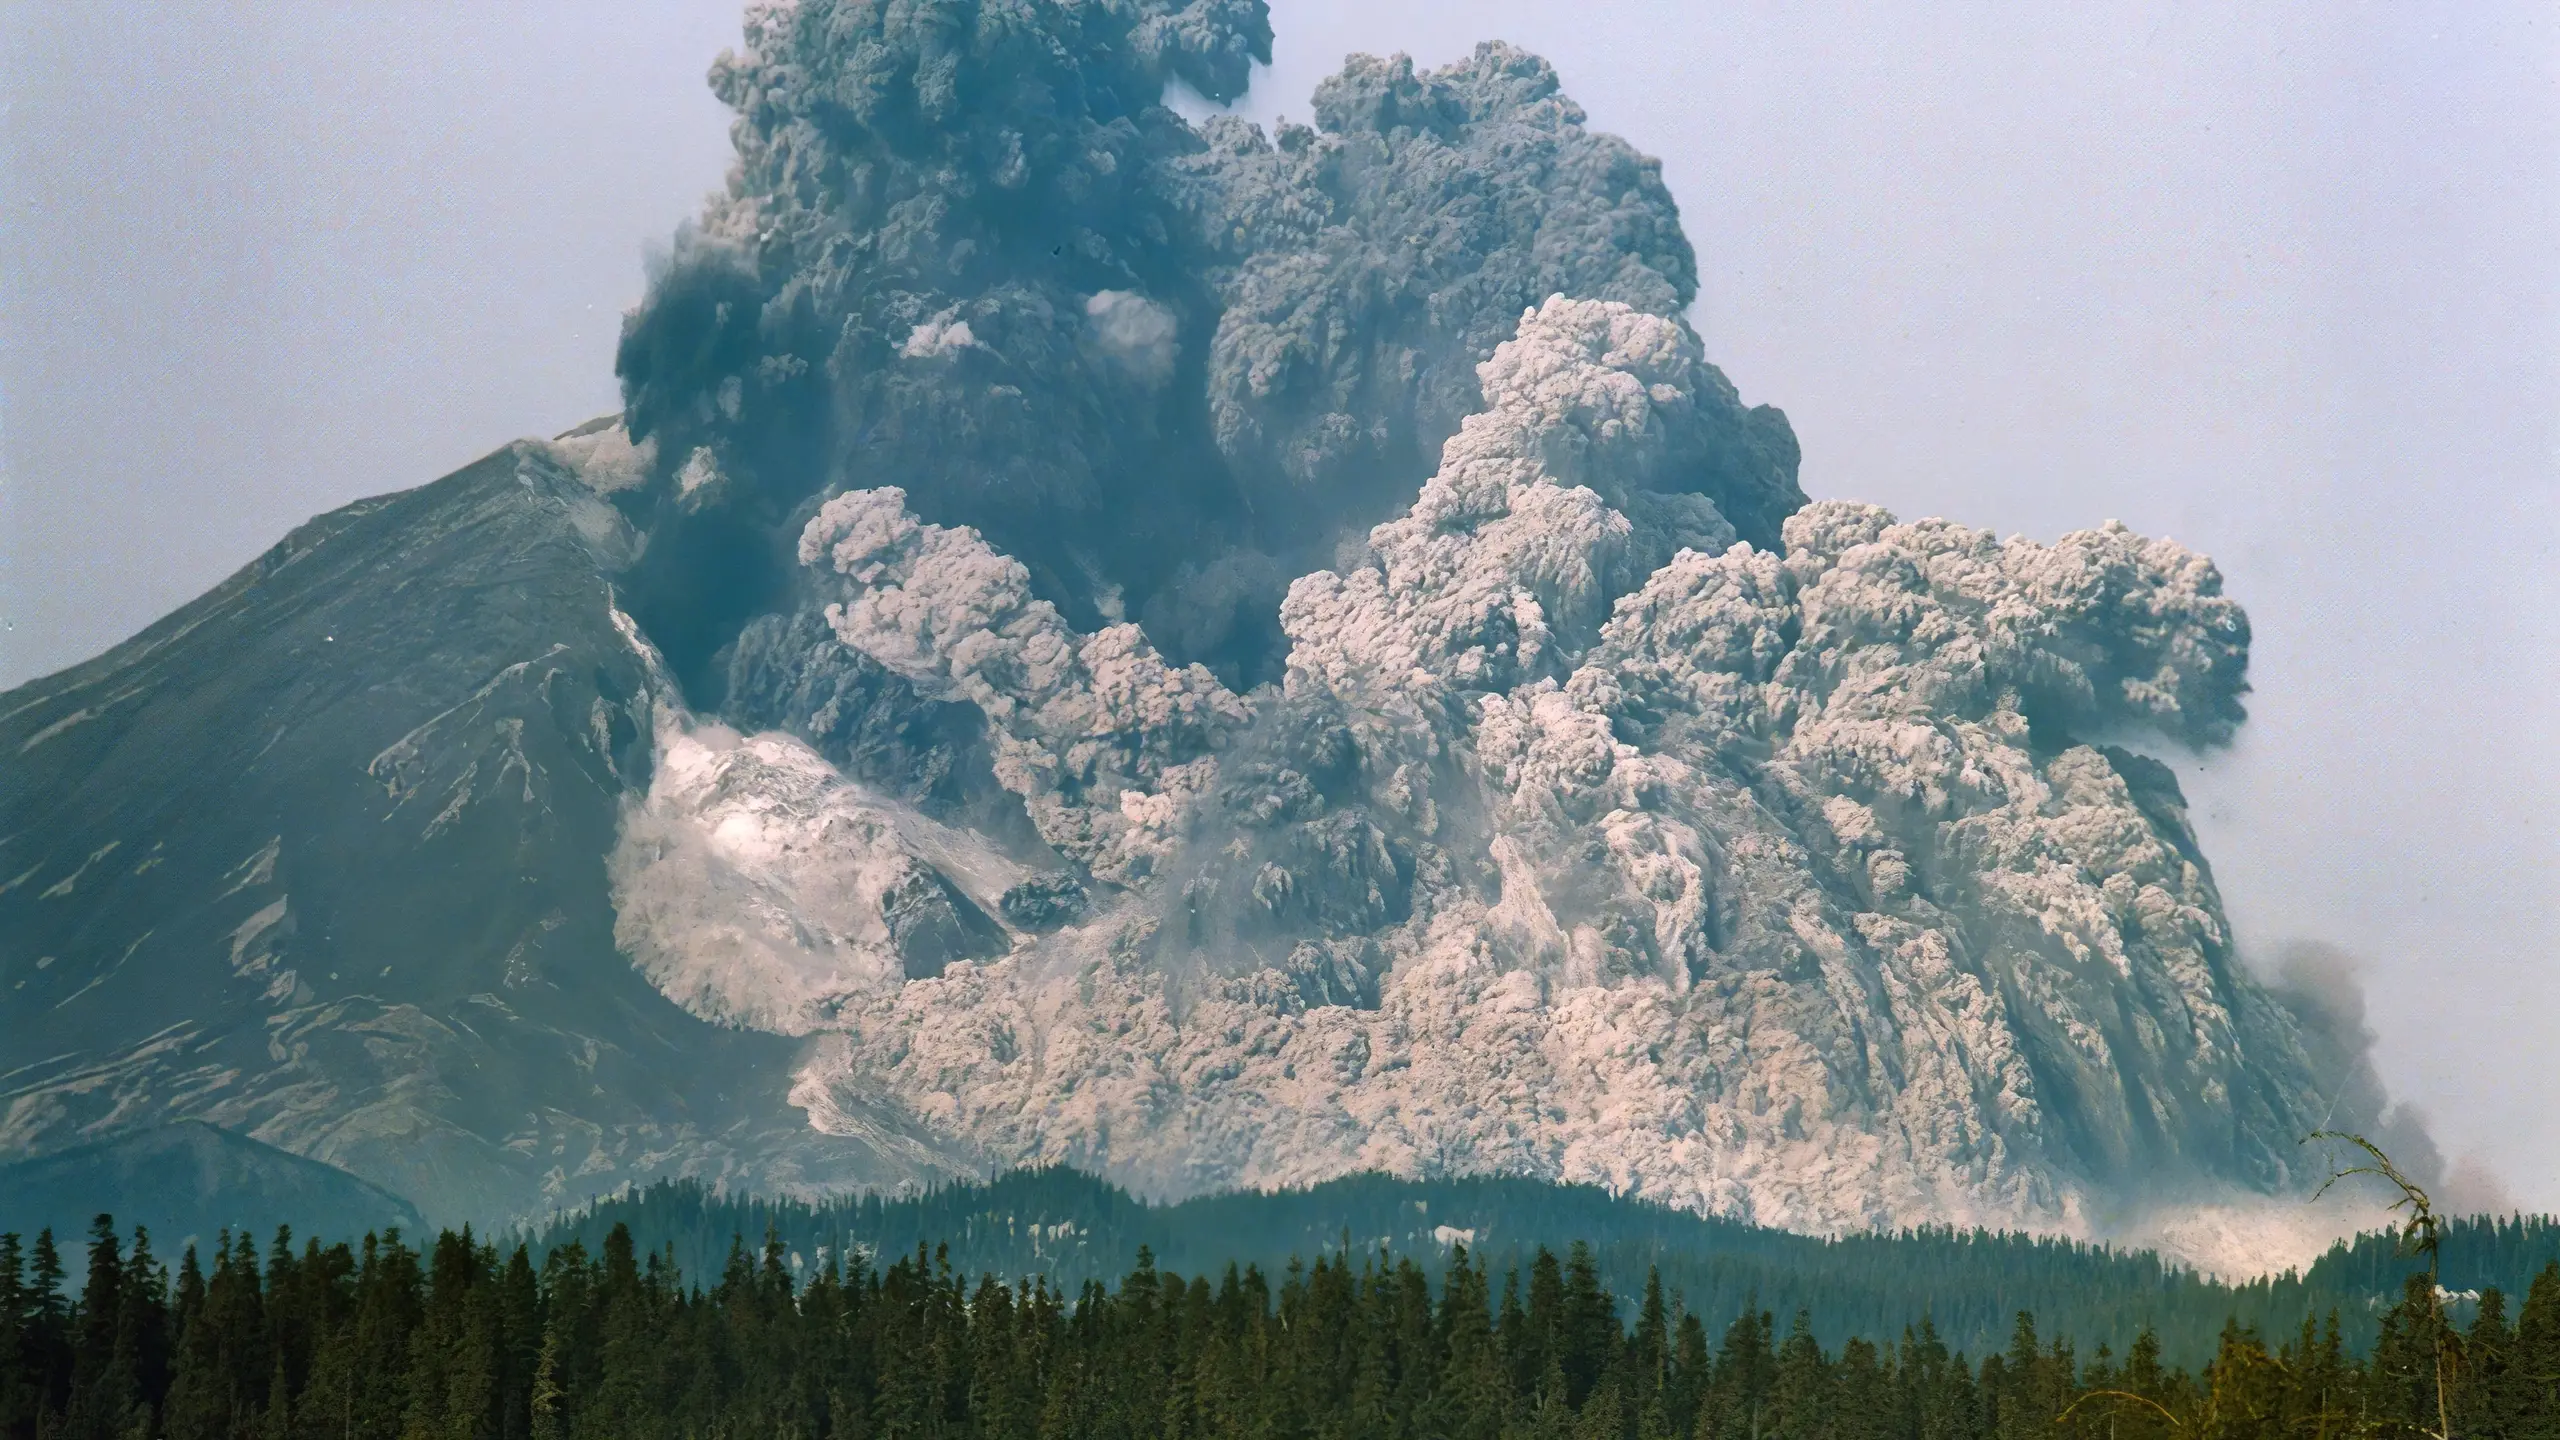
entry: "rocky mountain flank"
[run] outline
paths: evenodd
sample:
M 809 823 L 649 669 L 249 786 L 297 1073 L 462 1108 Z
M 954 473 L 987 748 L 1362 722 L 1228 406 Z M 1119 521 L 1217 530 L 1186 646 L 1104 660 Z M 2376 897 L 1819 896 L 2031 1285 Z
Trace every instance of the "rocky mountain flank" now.
M 2242 966 L 2171 772 L 2142 747 L 2220 745 L 2243 720 L 2248 623 L 2205 557 L 2109 524 L 2044 544 L 1802 495 L 1785 417 L 1742 402 L 1685 321 L 1698 269 L 1654 162 L 1585 126 L 1544 61 L 1499 44 L 1441 71 L 1359 56 L 1315 94 L 1312 125 L 1189 124 L 1161 103 L 1171 83 L 1232 99 L 1271 40 L 1260 0 L 1019 5 L 809 0 L 757 7 L 711 83 L 736 112 L 737 165 L 624 326 L 624 415 L 314 521 L 223 587 L 98 660 L 0 699 L 0 1150 L 42 1154 L 173 1114 L 211 1119 L 410 1195 L 431 1218 L 513 1216 L 661 1172 L 805 1191 L 1065 1160 L 1166 1196 L 1382 1171 L 1581 1179 L 1708 1212 L 1810 1229 L 1949 1220 L 2107 1233 L 2155 1202 L 2268 1197 L 2300 1186 L 2299 1135 L 2340 1110 L 2322 1035 Z
M 514 446 L 430 486 L 321 516 L 215 590 L 99 658 L 0 699 L 0 1155 L 39 1155 L 176 1118 L 197 1118 L 357 1173 L 444 1219 L 484 1218 L 575 1200 L 671 1162 L 722 1175 L 751 1156 L 758 1179 L 783 1179 L 814 1149 L 810 1179 L 853 1181 L 882 1173 L 845 1144 L 813 1145 L 782 1103 L 789 1044 L 699 1021 L 668 1002 L 615 955 L 606 868 L 624 796 L 647 779 L 652 757 L 647 669 L 613 612 L 610 573 L 639 543 L 629 524 L 539 446 Z

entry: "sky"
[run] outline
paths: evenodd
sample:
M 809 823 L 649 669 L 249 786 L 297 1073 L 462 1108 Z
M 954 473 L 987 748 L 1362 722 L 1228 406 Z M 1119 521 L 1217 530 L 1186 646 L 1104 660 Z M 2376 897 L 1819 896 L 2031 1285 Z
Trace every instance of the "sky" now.
M 1780 404 L 1803 440 L 1805 489 L 2046 539 L 2111 517 L 2212 553 L 2254 621 L 2252 720 L 2229 752 L 2176 757 L 2245 954 L 2262 967 L 2305 940 L 2356 956 L 2384 1077 L 2466 1167 L 2465 1196 L 2560 1210 L 2560 832 L 2560 18 L 2535 2 L 1990 3 L 1692 4 L 1657 0 L 1277 0 L 1275 61 L 1238 108 L 1259 119 L 1306 114 L 1312 85 L 1354 49 L 1443 63 L 1496 35 L 1549 56 L 1593 121 L 1658 156 L 1701 260 L 1700 332 L 1748 401 Z M 304 518 L 353 498 L 427 481 L 505 442 L 618 408 L 610 362 L 620 311 L 639 297 L 644 257 L 722 176 L 727 121 L 701 77 L 738 28 L 736 0 L 334 5 L 7 0 L 0 27 L 0 686 L 86 658 L 210 586 Z

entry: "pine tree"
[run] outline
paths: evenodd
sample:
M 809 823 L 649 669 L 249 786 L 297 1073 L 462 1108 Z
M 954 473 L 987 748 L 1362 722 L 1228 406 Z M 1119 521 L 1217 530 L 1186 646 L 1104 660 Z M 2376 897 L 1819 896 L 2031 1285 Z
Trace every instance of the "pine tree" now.
M 152 1252 L 147 1230 L 137 1225 L 126 1259 L 111 1369 L 130 1389 L 118 1433 L 156 1432 L 159 1409 L 164 1402 L 169 1381 L 170 1345 L 167 1274 Z
M 1782 1440 L 1821 1440 L 1831 1428 L 1830 1377 L 1828 1361 L 1812 1333 L 1810 1313 L 1800 1309 L 1793 1319 L 1787 1339 L 1778 1349 L 1770 1396 L 1770 1433 Z
M 1575 1440 L 1624 1440 L 1628 1433 L 1627 1415 L 1618 1372 L 1612 1371 L 1599 1382 L 1579 1410 L 1572 1433 Z
M 1543 1354 L 1534 1349 L 1527 1314 L 1523 1304 L 1520 1272 L 1515 1265 L 1506 1272 L 1496 1323 L 1497 1341 L 1511 1393 L 1523 1397 L 1530 1392 L 1543 1365 Z
M 1671 1323 L 1658 1266 L 1649 1266 L 1634 1331 L 1629 1342 L 1629 1367 L 1632 1383 L 1629 1400 L 1638 1415 L 1650 1408 L 1658 1408 L 1661 1391 L 1667 1382 L 1670 1363 Z
M 29 1296 L 23 1277 L 26 1263 L 20 1236 L 16 1232 L 0 1233 L 0 1440 L 19 1440 L 33 1434 L 38 1412 L 39 1378 L 33 1367 L 34 1353 Z
M 1702 1321 L 1684 1309 L 1675 1325 L 1671 1366 L 1664 1390 L 1664 1434 L 1674 1437 L 1690 1435 L 1697 1423 L 1702 1400 L 1712 1376 L 1712 1358 Z
M 32 1434 L 45 1430 L 50 1416 L 58 1416 L 68 1401 L 72 1372 L 70 1308 L 61 1286 L 66 1273 L 50 1227 L 39 1231 L 31 1253 L 26 1291 L 25 1356 L 22 1363 L 34 1393 Z
M 89 1238 L 86 1279 L 71 1327 L 72 1343 L 69 1390 L 62 1433 L 68 1440 L 112 1440 L 121 1433 L 141 1397 L 129 1354 L 120 1366 L 116 1341 L 124 1318 L 125 1261 L 111 1215 L 96 1215 Z
M 2287 1405 L 2288 1376 L 2268 1353 L 2255 1331 L 2233 1320 L 2227 1322 L 2218 1344 L 2216 1356 L 2203 1377 L 2203 1416 L 2209 1424 L 2232 1433 L 2248 1434 L 2281 1422 Z
M 2519 1317 L 2504 1386 L 2510 1414 L 2522 1417 L 2515 1429 L 2516 1440 L 2560 1440 L 2560 1260 L 2549 1263 L 2534 1277 Z
M 1932 1319 L 1924 1316 L 1917 1328 L 1905 1330 L 1894 1368 L 1899 1385 L 1896 1407 L 1904 1433 L 1918 1440 L 1975 1440 L 1977 1429 L 1972 1378 L 1961 1356 L 1952 1354 L 1941 1338 Z
M 266 1402 L 256 1432 L 259 1440 L 289 1440 L 294 1433 L 293 1396 L 284 1359 L 279 1351 L 269 1382 Z
M 500 1394 L 497 1407 L 496 1440 L 528 1440 L 534 1375 L 545 1337 L 539 1287 L 526 1246 L 519 1244 L 511 1252 L 492 1301 L 496 1307 L 499 1350 Z
M 1525 1322 L 1520 1328 L 1517 1344 L 1511 1346 L 1515 1384 L 1524 1394 L 1539 1391 L 1551 1369 L 1560 1383 L 1570 1385 L 1563 1373 L 1562 1339 L 1565 1320 L 1565 1285 L 1561 1268 L 1555 1256 L 1542 1246 L 1537 1249 L 1531 1266 Z M 1511 1335 L 1506 1325 L 1506 1340 Z
M 2369 1364 L 2368 1393 L 2376 1421 L 2433 1434 L 2438 1413 L 2438 1373 L 2446 1338 L 2439 1333 L 2443 1314 L 2432 1279 L 2422 1272 L 2406 1276 L 2401 1302 L 2385 1315 Z
M 2456 1435 L 2503 1439 L 2513 1430 L 2516 1417 L 2508 1413 L 2509 1375 L 2514 1359 L 2514 1336 L 2507 1321 L 2505 1294 L 2494 1286 L 2483 1289 L 2475 1316 L 2461 1347 L 2462 1370 L 2451 1413 Z
M 598 1377 L 590 1402 L 580 1408 L 574 1433 L 580 1440 L 641 1440 L 661 1433 L 665 1416 L 658 1381 L 664 1370 L 660 1349 L 664 1282 L 659 1257 L 651 1256 L 649 1276 L 643 1279 L 628 1227 L 617 1225 L 606 1240 L 597 1302 L 602 1312 L 598 1328 Z
M 1759 1440 L 1768 1433 L 1767 1408 L 1775 1377 L 1777 1359 L 1771 1343 L 1772 1317 L 1752 1303 L 1726 1329 L 1715 1360 L 1708 1394 L 1702 1406 L 1696 1433 L 1708 1440 Z
M 1568 1402 L 1578 1408 L 1592 1392 L 1615 1357 L 1621 1338 L 1614 1297 L 1601 1285 L 1592 1251 L 1586 1242 L 1577 1240 L 1571 1244 L 1564 1277 L 1558 1356 L 1566 1381 Z
M 210 1369 L 209 1332 L 203 1323 L 206 1285 L 196 1247 L 190 1244 L 182 1254 L 173 1306 L 174 1372 L 163 1411 L 163 1429 L 174 1440 L 195 1440 L 218 1433 L 206 1393 Z
M 1438 1325 L 1443 1359 L 1429 1429 L 1452 1440 L 1498 1440 L 1511 1411 L 1511 1387 L 1506 1376 L 1484 1275 L 1472 1262 L 1464 1245 L 1454 1247 L 1444 1275 Z
M 1890 1381 L 1877 1346 L 1862 1337 L 1853 1337 L 1844 1343 L 1836 1370 L 1836 1381 L 1832 1398 L 1832 1436 L 1839 1440 L 1898 1440 L 1892 1425 L 1897 1413 L 1890 1394 Z

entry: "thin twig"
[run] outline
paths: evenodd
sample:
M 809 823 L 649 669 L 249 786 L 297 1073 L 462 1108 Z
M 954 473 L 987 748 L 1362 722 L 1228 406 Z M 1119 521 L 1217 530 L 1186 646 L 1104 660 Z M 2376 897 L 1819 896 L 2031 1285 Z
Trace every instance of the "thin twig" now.
M 2363 1136 L 2348 1132 L 2322 1130 L 2311 1133 L 2302 1143 L 2318 1140 L 2342 1140 L 2364 1151 L 2372 1163 L 2335 1169 L 2312 1196 L 2315 1202 L 2340 1180 L 2357 1175 L 2374 1176 L 2394 1186 L 2400 1194 L 2385 1213 L 2409 1212 L 2398 1231 L 2398 1246 L 2403 1253 L 2423 1255 L 2426 1259 L 2430 1333 L 2434 1352 L 2439 1429 L 2431 1433 L 2435 1440 L 2454 1440 L 2450 1419 L 2450 1387 L 2459 1367 L 2444 1309 L 2440 1270 L 2440 1247 L 2443 1225 L 2426 1190 L 2406 1175 L 2379 1146 Z

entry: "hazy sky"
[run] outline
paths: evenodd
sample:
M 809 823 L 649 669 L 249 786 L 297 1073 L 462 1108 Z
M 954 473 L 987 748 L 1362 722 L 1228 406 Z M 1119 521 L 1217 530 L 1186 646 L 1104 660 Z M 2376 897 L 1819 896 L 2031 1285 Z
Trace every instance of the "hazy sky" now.
M 2387 1080 L 2532 1206 L 2560 1207 L 2560 632 L 2560 38 L 2543 3 L 1988 4 L 1965 0 L 1827 7 L 1628 0 L 1398 4 L 1281 0 L 1279 54 L 1242 109 L 1305 116 L 1311 85 L 1353 48 L 1445 61 L 1491 35 L 1546 53 L 1594 120 L 1660 157 L 1702 261 L 1701 331 L 1746 398 L 1784 406 L 1804 443 L 1806 489 L 2043 537 L 2113 516 L 2213 553 L 2256 624 L 2253 718 L 2234 752 L 2182 766 L 2244 947 L 2318 938 L 2360 955 Z M 0 685 L 86 657 L 210 585 L 310 513 L 434 477 L 518 434 L 553 431 L 617 405 L 609 364 L 619 309 L 638 296 L 642 255 L 719 179 L 726 121 L 700 77 L 737 25 L 733 3 L 234 5 L 9 0 L 0 6 Z

